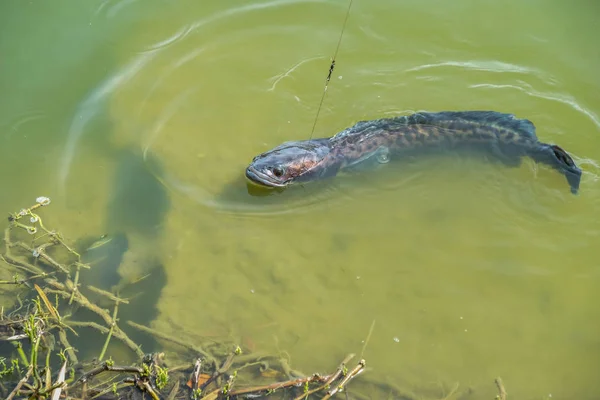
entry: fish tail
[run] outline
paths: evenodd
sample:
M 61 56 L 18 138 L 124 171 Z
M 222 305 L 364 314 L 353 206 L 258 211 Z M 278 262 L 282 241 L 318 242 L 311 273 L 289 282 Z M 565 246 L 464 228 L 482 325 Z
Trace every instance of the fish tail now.
M 559 146 L 555 145 L 541 143 L 539 145 L 529 151 L 529 156 L 537 162 L 545 164 L 564 174 L 570 187 L 572 194 L 578 194 L 580 183 L 582 172 L 573 159 L 566 151 Z

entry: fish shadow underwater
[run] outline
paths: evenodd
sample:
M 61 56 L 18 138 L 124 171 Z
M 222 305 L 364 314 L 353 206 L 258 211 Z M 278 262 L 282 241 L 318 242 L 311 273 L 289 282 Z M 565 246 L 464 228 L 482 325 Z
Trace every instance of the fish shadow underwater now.
M 100 307 L 109 309 L 114 308 L 114 302 L 111 298 L 98 294 L 96 290 L 89 289 L 88 285 L 128 300 L 128 304 L 119 307 L 119 319 L 145 325 L 155 319 L 159 312 L 158 305 L 160 294 L 167 282 L 167 278 L 160 245 L 163 234 L 163 227 L 165 216 L 170 209 L 171 201 L 165 188 L 156 178 L 156 174 L 161 174 L 162 170 L 157 160 L 152 157 L 145 159 L 141 153 L 132 149 L 123 149 L 112 153 L 116 166 L 111 189 L 106 206 L 106 218 L 102 234 L 91 234 L 76 241 L 75 247 L 82 256 L 82 261 L 90 267 L 82 270 L 80 276 L 83 283 L 81 291 L 91 302 Z M 97 351 L 96 347 L 88 344 L 103 340 L 102 335 L 92 329 L 87 329 L 85 336 L 81 339 L 82 351 Z M 148 334 L 135 331 L 130 334 L 133 340 L 147 349 L 157 348 L 157 341 Z M 82 308 L 77 311 L 77 318 L 84 320 L 93 320 L 93 312 Z

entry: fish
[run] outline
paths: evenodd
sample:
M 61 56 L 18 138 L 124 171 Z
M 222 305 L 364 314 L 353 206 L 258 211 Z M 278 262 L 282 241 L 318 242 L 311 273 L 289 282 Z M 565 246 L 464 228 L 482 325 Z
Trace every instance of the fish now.
M 535 125 L 528 119 L 518 118 L 513 114 L 494 111 L 476 110 L 463 111 L 417 112 L 407 115 L 360 121 L 329 138 L 320 138 L 285 142 L 254 157 L 245 170 L 245 176 L 250 182 L 263 187 L 283 189 L 290 186 L 333 177 L 342 171 L 377 167 L 392 161 L 420 154 L 444 151 L 474 151 L 488 155 L 511 167 L 521 166 L 523 157 L 529 157 L 537 163 L 544 164 L 564 175 L 572 193 L 578 194 L 582 172 L 569 153 L 558 145 L 540 142 L 537 137 Z
M 108 299 L 88 289 L 87 286 L 92 286 L 110 292 L 121 280 L 118 269 L 129 247 L 129 243 L 126 235 L 120 231 L 113 234 L 104 234 L 98 237 L 90 236 L 79 239 L 75 245 L 81 255 L 81 262 L 90 267 L 82 269 L 80 273 L 80 280 L 86 284 L 81 289 L 82 293 L 87 296 L 89 300 L 104 307 L 109 307 L 111 303 Z

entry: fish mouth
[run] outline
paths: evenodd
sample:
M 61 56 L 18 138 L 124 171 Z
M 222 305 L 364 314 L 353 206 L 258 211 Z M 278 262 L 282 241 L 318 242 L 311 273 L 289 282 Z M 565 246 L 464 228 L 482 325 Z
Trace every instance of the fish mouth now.
M 252 182 L 261 186 L 268 187 L 283 188 L 287 186 L 285 183 L 281 183 L 275 180 L 270 176 L 262 172 L 255 169 L 255 168 L 251 166 L 246 169 L 245 176 Z

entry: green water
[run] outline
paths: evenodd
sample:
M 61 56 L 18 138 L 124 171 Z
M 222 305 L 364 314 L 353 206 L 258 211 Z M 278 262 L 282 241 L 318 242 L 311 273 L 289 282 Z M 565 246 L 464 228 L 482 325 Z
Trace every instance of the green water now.
M 512 399 L 597 399 L 600 395 L 599 255 L 600 211 L 600 53 L 597 45 L 599 5 L 591 1 L 354 1 L 314 137 L 329 136 L 357 121 L 417 111 L 488 109 L 512 113 L 534 121 L 540 141 L 557 143 L 571 153 L 584 172 L 579 196 L 572 196 L 562 175 L 528 161 L 516 170 L 475 160 L 441 157 L 386 168 L 368 176 L 342 178 L 330 183 L 266 197 L 249 196 L 242 175 L 251 157 L 285 141 L 309 137 L 348 4 L 343 1 L 194 1 L 176 2 L 109 0 L 90 2 L 4 2 L 0 7 L 0 175 L 0 211 L 9 212 L 28 205 L 41 194 L 54 201 L 44 214 L 65 236 L 74 238 L 121 229 L 129 234 L 129 253 L 119 272 L 128 280 L 150 273 L 161 278 L 145 293 L 157 310 L 140 312 L 141 322 L 190 340 L 206 335 L 234 336 L 258 351 L 287 350 L 293 366 L 307 373 L 330 370 L 349 352 L 360 354 L 373 321 L 374 329 L 364 352 L 372 379 L 387 380 L 427 398 L 443 398 L 454 385 L 473 388 L 473 398 L 494 398 L 493 378 L 501 375 Z

